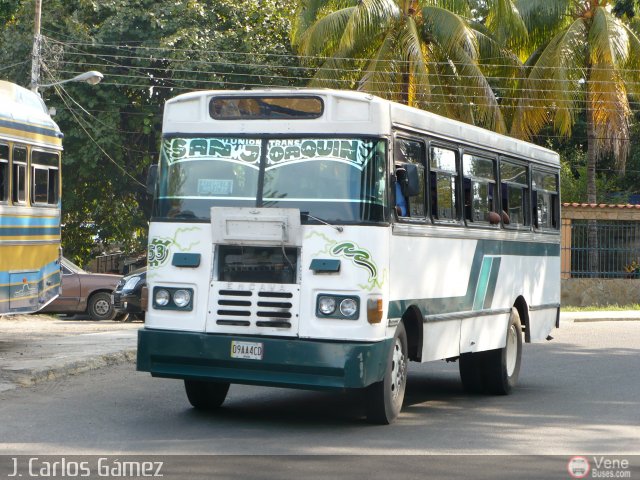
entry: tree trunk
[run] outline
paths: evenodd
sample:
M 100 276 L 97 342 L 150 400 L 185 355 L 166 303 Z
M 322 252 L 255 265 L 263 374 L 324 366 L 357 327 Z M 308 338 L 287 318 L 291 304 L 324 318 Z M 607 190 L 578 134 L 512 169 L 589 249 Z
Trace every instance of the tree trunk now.
M 587 135 L 587 203 L 592 204 L 597 204 L 596 179 L 596 168 L 598 156 L 598 144 L 596 134 L 594 115 L 594 98 L 590 81 L 590 65 L 587 69 L 586 119 Z M 597 277 L 599 272 L 598 232 L 597 221 L 591 219 L 588 223 L 588 270 L 591 277 Z

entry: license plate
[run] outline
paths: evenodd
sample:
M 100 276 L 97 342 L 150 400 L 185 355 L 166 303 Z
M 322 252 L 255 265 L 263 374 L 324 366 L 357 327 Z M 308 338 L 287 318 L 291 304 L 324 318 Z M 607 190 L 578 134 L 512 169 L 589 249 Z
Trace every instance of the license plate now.
M 231 358 L 247 359 L 258 360 L 262 360 L 263 356 L 263 343 L 259 342 L 249 342 L 231 341 Z

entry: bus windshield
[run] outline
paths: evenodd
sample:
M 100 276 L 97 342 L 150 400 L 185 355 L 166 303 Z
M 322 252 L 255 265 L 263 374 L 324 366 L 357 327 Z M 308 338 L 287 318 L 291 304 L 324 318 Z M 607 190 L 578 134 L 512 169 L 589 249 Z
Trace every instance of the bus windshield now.
M 309 218 L 317 217 L 332 223 L 382 222 L 387 212 L 386 175 L 386 144 L 384 140 L 363 138 L 242 138 L 214 137 L 180 138 L 171 137 L 163 140 L 161 152 L 159 187 L 154 206 L 154 218 L 161 218 L 209 220 L 211 206 L 233 206 L 295 208 L 307 213 Z

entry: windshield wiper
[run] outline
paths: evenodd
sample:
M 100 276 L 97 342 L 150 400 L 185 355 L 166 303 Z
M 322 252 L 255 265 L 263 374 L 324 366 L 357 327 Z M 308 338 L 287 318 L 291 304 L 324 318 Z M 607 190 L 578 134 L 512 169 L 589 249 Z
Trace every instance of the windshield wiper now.
M 339 232 L 343 232 L 343 227 L 334 225 L 322 219 L 312 215 L 308 213 L 310 212 L 301 211 L 300 213 L 301 217 L 301 220 L 306 220 L 310 218 L 335 229 Z

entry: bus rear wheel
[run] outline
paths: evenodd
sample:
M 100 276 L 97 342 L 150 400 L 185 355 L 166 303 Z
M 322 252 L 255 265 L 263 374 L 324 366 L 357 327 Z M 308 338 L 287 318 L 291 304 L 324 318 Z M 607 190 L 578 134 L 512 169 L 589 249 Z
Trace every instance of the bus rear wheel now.
M 396 330 L 389 355 L 383 380 L 371 385 L 366 389 L 367 403 L 367 418 L 369 422 L 377 424 L 390 424 L 396 419 L 401 410 L 404 398 L 407 378 L 408 356 L 408 348 L 406 332 L 403 323 L 400 323 Z
M 225 400 L 230 386 L 229 382 L 212 382 L 184 379 L 186 395 L 191 405 L 196 409 L 209 411 L 219 408 Z
M 505 348 L 497 349 L 483 352 L 462 354 L 459 359 L 459 368 L 464 390 L 469 393 L 486 393 L 498 395 L 508 395 L 516 385 L 518 379 L 521 361 L 522 349 L 522 328 L 519 314 L 516 309 L 512 307 L 508 325 Z
M 522 329 L 520 317 L 516 308 L 512 308 L 507 330 L 506 343 L 504 348 L 489 351 L 485 353 L 484 381 L 486 392 L 497 395 L 506 395 L 510 393 L 516 385 L 519 375 L 522 351 Z
M 468 393 L 475 394 L 484 393 L 484 387 L 482 367 L 482 356 L 484 352 L 472 353 L 461 354 L 459 358 L 459 371 L 464 390 Z

